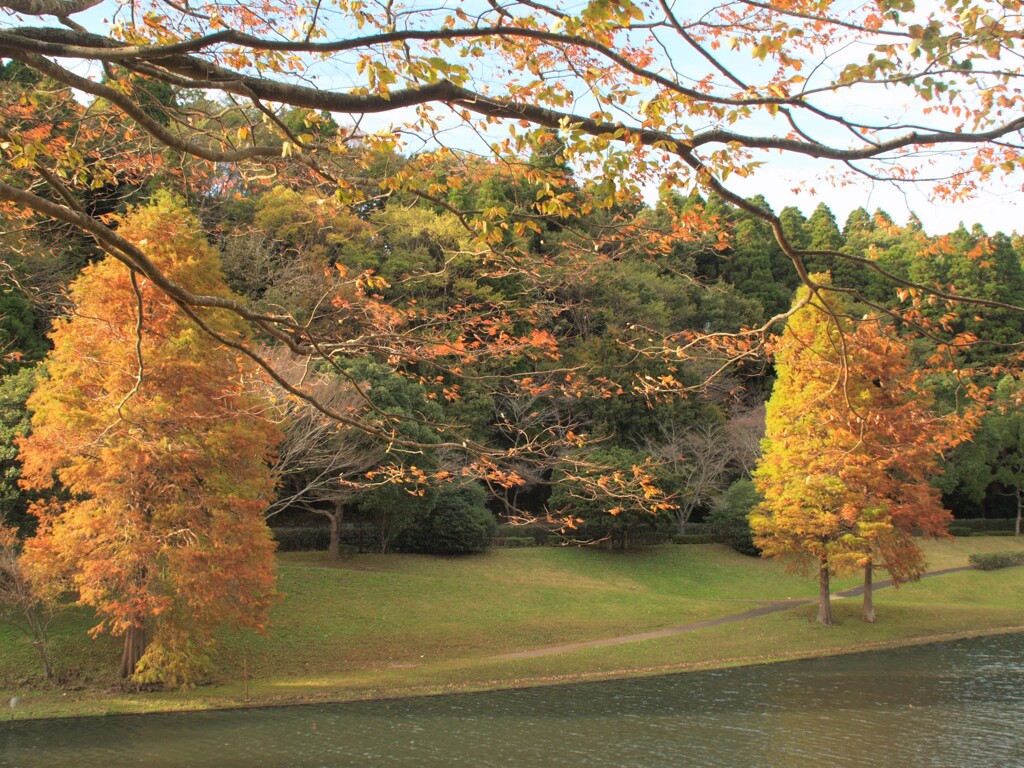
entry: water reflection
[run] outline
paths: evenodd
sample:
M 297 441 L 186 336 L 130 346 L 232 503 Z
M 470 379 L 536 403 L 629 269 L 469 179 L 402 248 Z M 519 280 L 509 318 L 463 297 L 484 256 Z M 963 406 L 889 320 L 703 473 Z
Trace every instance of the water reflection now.
M 667 766 L 801 768 L 805 766 L 933 768 L 1024 766 L 1021 729 L 1024 718 L 1024 634 L 761 667 L 562 687 L 396 701 L 223 712 L 17 723 L 13 731 L 0 731 L 0 765 L 20 768 L 146 766 L 242 767 L 265 766 L 399 766 L 636 767 Z

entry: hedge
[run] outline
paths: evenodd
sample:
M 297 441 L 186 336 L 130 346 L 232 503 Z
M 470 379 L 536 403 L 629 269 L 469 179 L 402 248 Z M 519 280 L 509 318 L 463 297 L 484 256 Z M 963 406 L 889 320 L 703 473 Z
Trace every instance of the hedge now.
M 496 537 L 502 539 L 511 539 L 528 538 L 532 539 L 535 545 L 541 546 L 547 543 L 549 538 L 555 536 L 549 528 L 539 524 L 514 525 L 510 524 L 504 524 L 497 527 Z
M 529 548 L 539 546 L 533 537 L 527 536 L 506 536 L 502 537 L 496 537 L 492 539 L 492 545 L 496 547 L 513 548 Z
M 320 527 L 283 527 L 271 528 L 271 532 L 278 544 L 277 552 L 303 551 L 325 551 L 329 548 L 330 532 L 328 527 L 318 526 Z
M 1014 566 L 1024 565 L 1024 551 L 1015 551 L 1013 552 L 987 553 L 972 554 L 969 558 L 970 565 L 975 569 L 984 570 L 992 570 Z
M 671 537 L 672 544 L 697 544 L 724 543 L 728 543 L 728 537 L 709 533 L 689 533 L 685 534 L 677 534 Z
M 974 533 L 984 533 L 989 534 L 998 531 L 1014 531 L 1016 522 L 1015 518 L 966 518 L 964 519 L 956 519 L 952 522 L 950 531 L 952 532 L 952 527 L 963 528 L 967 528 Z

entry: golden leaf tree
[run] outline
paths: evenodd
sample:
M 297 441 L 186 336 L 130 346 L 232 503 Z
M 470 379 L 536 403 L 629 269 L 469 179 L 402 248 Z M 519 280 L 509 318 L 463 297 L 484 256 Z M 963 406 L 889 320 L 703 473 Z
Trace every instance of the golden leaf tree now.
M 952 515 L 942 507 L 939 491 L 928 483 L 938 471 L 942 452 L 966 438 L 971 419 L 953 414 L 941 418 L 932 412 L 932 398 L 921 386 L 920 373 L 912 369 L 906 347 L 891 328 L 875 317 L 852 318 L 842 295 L 823 287 L 811 296 L 805 288 L 797 298 L 798 311 L 790 317 L 783 334 L 773 343 L 777 380 L 768 404 L 763 456 L 753 476 L 763 501 L 750 516 L 755 540 L 765 556 L 785 557 L 798 569 L 816 568 L 819 581 L 818 622 L 831 625 L 830 576 L 865 569 L 864 619 L 875 621 L 871 597 L 872 567 L 877 563 L 888 570 L 896 584 L 919 577 L 925 567 L 915 536 L 943 536 Z M 816 282 L 827 283 L 827 278 L 814 276 Z
M 200 679 L 207 669 L 214 630 L 223 625 L 263 628 L 275 587 L 274 545 L 262 514 L 274 490 L 267 460 L 279 438 L 277 428 L 263 418 L 242 380 L 245 368 L 234 348 L 240 337 L 238 318 L 214 308 L 198 314 L 177 305 L 145 278 L 111 258 L 88 267 L 71 287 L 72 315 L 56 324 L 46 377 L 31 397 L 32 432 L 20 445 L 24 465 L 23 486 L 38 491 L 60 491 L 33 508 L 40 520 L 38 535 L 27 543 L 23 558 L 29 576 L 39 582 L 60 581 L 101 618 L 92 633 L 109 632 L 125 639 L 120 674 L 138 681 L 180 685 Z M 119 235 L 137 246 L 170 280 L 208 297 L 229 299 L 221 279 L 217 255 L 207 243 L 195 220 L 170 196 L 160 196 L 153 206 L 137 209 L 120 221 Z

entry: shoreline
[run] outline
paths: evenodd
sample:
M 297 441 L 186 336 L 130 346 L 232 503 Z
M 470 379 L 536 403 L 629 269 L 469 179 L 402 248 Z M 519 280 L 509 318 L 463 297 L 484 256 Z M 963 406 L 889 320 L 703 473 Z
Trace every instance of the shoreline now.
M 633 679 L 783 663 L 865 653 L 1007 634 L 1024 633 L 1024 625 L 943 633 L 863 643 L 829 649 L 800 650 L 769 655 L 725 658 L 646 667 L 636 667 L 594 672 L 557 674 L 548 676 L 504 679 L 481 684 L 421 686 L 396 687 L 395 691 L 368 695 L 334 696 L 328 693 L 302 696 L 286 695 L 275 697 L 264 695 L 251 696 L 249 701 L 222 702 L 211 696 L 211 706 L 174 706 L 173 702 L 137 711 L 74 712 L 18 717 L 16 712 L 7 725 L 14 727 L 20 722 L 116 717 L 135 717 L 244 710 L 259 710 L 288 707 L 356 704 L 367 702 L 398 701 L 407 699 L 467 695 Z M 120 695 L 147 695 L 127 693 L 108 694 L 111 699 Z

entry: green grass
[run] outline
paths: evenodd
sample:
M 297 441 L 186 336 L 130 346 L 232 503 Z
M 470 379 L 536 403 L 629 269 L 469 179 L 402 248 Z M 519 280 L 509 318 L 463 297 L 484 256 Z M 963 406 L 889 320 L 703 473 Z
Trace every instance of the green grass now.
M 499 550 L 477 557 L 361 556 L 333 565 L 318 553 L 281 554 L 279 588 L 284 595 L 274 610 L 272 630 L 264 637 L 250 633 L 226 635 L 216 656 L 215 681 L 187 691 L 129 694 L 118 691 L 113 675 L 120 652 L 116 640 L 89 640 L 84 633 L 94 621 L 84 610 L 72 610 L 53 625 L 54 661 L 71 683 L 59 690 L 40 684 L 33 648 L 11 626 L 0 624 L 0 693 L 21 697 L 20 717 L 241 706 L 243 669 L 250 670 L 250 703 L 351 699 L 505 687 L 769 661 L 1024 627 L 1024 568 L 950 574 L 876 593 L 879 623 L 869 626 L 858 620 L 859 599 L 836 600 L 837 627 L 826 629 L 813 624 L 814 605 L 802 605 L 774 615 L 654 640 L 580 649 L 531 659 L 496 659 L 502 653 L 645 632 L 738 613 L 765 602 L 815 597 L 815 580 L 786 572 L 775 562 L 743 557 L 721 546 L 663 546 L 623 554 L 596 550 L 548 548 Z M 965 565 L 971 553 L 1024 549 L 1024 543 L 1003 537 L 971 537 L 926 545 L 933 569 Z M 838 582 L 836 590 L 859 582 L 852 577 Z

